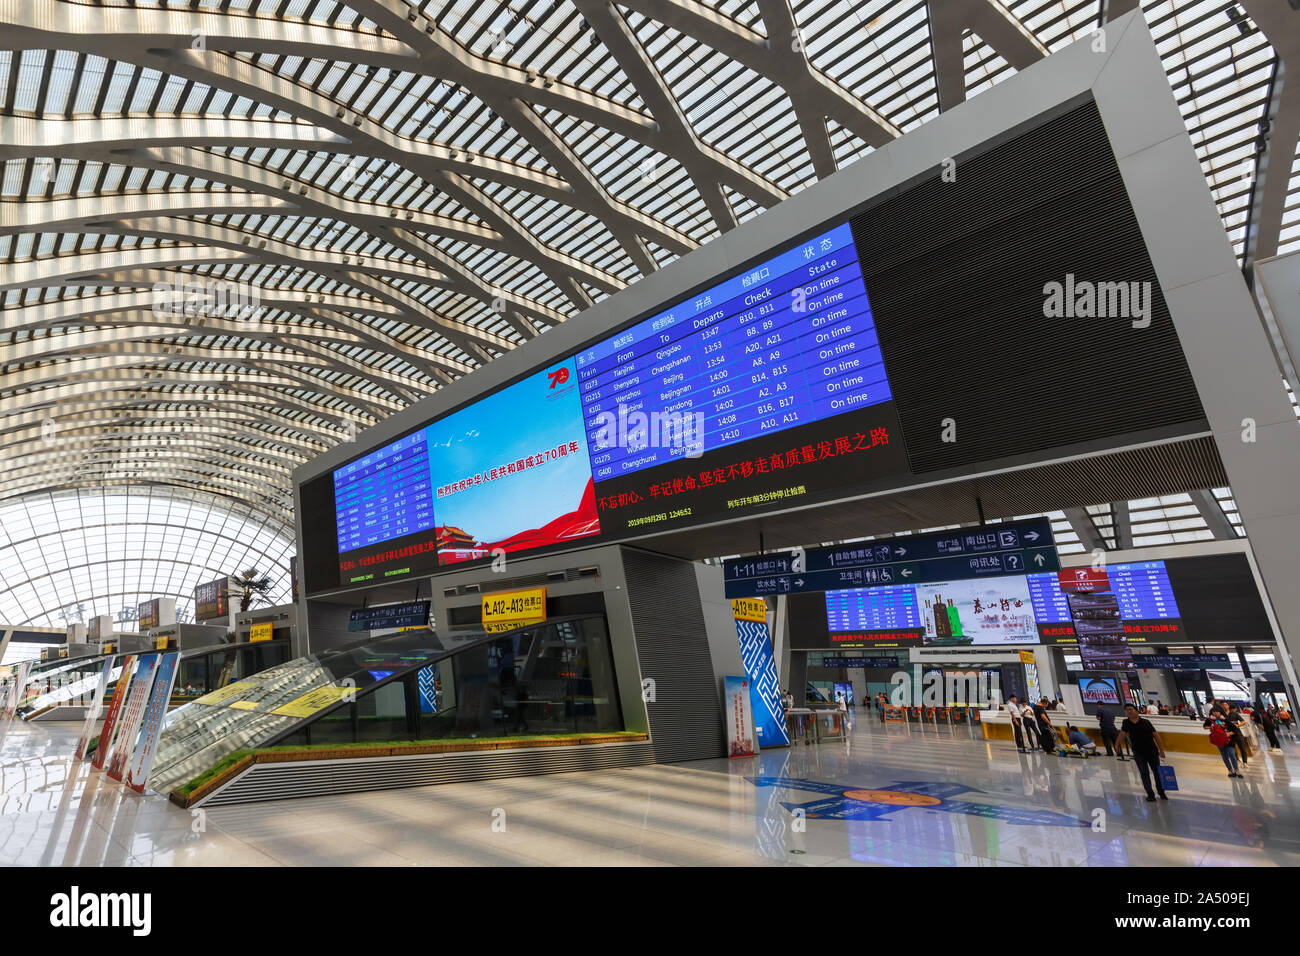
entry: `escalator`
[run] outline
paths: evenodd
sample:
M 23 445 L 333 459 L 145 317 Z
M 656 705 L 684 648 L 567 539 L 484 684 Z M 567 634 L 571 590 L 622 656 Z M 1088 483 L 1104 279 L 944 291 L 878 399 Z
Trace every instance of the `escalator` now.
M 70 661 L 64 658 L 39 671 L 35 667 L 26 684 L 25 699 L 19 704 L 17 715 L 26 721 L 48 719 L 79 720 L 84 718 L 84 707 L 92 705 L 105 662 L 113 660 L 105 701 L 109 699 L 121 674 L 122 663 L 127 656 L 166 652 L 144 651 L 89 656 Z M 289 658 L 289 639 L 283 638 L 265 642 L 215 645 L 182 651 L 171 704 L 184 703 L 217 689 L 232 681 L 282 663 Z
M 616 690 L 608 634 L 603 616 L 573 616 L 493 634 L 476 628 L 409 632 L 360 640 L 341 648 L 298 658 L 205 695 L 166 716 L 149 784 L 163 794 L 192 783 L 243 753 L 274 747 L 327 748 L 541 735 L 558 736 L 622 731 L 622 717 Z

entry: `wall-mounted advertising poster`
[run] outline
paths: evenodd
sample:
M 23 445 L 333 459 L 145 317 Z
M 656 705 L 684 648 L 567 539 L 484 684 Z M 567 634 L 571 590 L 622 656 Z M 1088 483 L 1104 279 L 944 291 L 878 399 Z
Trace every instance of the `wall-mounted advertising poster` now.
M 195 619 L 200 622 L 227 618 L 229 613 L 229 592 L 230 580 L 228 576 L 214 581 L 199 585 L 195 589 Z
M 576 371 L 572 358 L 538 372 L 427 427 L 429 467 L 433 482 L 439 565 L 448 565 L 595 536 L 600 528 Z
M 1103 703 L 1120 704 L 1120 699 L 1115 680 L 1111 678 L 1090 678 L 1084 677 L 1079 680 L 1079 687 L 1082 700 L 1086 703 Z
M 724 722 L 726 726 L 729 757 L 742 757 L 753 756 L 756 751 L 756 736 L 753 720 L 749 681 L 747 677 L 735 676 L 725 676 L 724 681 Z
M 157 598 L 137 604 L 138 624 L 139 630 L 143 632 L 159 625 L 160 621 L 159 608 L 160 603 Z

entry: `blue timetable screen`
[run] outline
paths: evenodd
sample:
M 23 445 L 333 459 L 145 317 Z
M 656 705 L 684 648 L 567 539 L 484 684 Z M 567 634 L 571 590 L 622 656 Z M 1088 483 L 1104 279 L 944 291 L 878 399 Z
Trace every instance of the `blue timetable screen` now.
M 832 633 L 863 631 L 882 631 L 906 628 L 920 629 L 922 625 L 915 586 L 883 586 L 879 587 L 831 591 L 825 593 L 828 629 Z
M 1111 587 L 1118 599 L 1122 618 L 1126 620 L 1160 620 L 1180 617 L 1164 561 L 1152 561 L 1112 566 L 1108 570 Z
M 339 552 L 343 553 L 434 527 L 433 497 L 429 473 L 426 433 L 422 430 L 389 444 L 334 472 L 336 522 Z
M 705 452 L 889 400 L 891 395 L 850 228 L 847 223 L 697 295 L 579 353 L 575 358 L 596 481 L 655 466 L 691 451 Z M 611 417 L 649 410 L 698 417 L 703 430 L 678 447 L 612 441 Z

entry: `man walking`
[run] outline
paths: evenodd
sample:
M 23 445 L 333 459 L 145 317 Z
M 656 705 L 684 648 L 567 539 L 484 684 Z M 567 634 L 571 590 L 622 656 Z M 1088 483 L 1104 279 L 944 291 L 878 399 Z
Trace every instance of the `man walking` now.
M 1114 716 L 1104 704 L 1098 705 L 1097 716 L 1099 723 L 1099 728 L 1108 756 L 1115 756 L 1114 744 L 1118 735 L 1115 725 Z
M 1042 702 L 1033 708 L 1033 715 L 1043 751 L 1052 755 L 1055 751 L 1055 729 L 1047 715 L 1048 698 L 1043 698 Z
M 1150 721 L 1140 715 L 1137 707 L 1132 704 L 1125 704 L 1126 719 L 1121 723 L 1118 741 L 1120 746 L 1127 738 L 1149 802 L 1155 802 L 1157 792 L 1161 800 L 1167 800 L 1159 774 L 1159 762 L 1165 755 L 1162 739 Z M 1154 776 L 1155 792 L 1151 789 Z
M 1015 740 L 1018 752 L 1025 753 L 1026 749 L 1023 735 L 1021 715 L 1021 709 L 1016 695 L 1011 695 L 1007 703 L 1007 708 L 1011 721 Z

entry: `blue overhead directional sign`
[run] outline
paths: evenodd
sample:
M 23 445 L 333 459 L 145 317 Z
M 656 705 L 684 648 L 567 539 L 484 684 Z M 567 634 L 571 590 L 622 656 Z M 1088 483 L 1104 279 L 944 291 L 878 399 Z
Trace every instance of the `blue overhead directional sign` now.
M 429 620 L 430 602 L 426 600 L 402 604 L 378 606 L 369 608 L 355 609 L 350 612 L 349 631 L 368 631 L 427 625 Z
M 727 599 L 890 585 L 898 585 L 1055 571 L 1060 568 L 1049 519 L 1043 518 L 1019 522 L 870 541 L 834 547 L 780 552 L 724 562 L 725 589 Z

